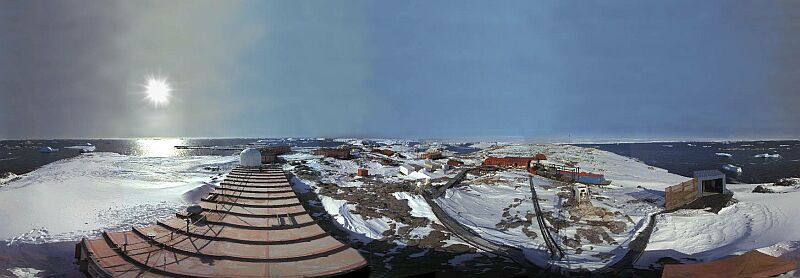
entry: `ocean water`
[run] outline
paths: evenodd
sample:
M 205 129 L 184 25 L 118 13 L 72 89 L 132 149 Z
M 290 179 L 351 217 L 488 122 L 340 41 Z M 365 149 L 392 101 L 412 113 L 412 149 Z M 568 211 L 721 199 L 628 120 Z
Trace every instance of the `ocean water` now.
M 289 144 L 295 147 L 324 147 L 337 146 L 344 143 L 330 140 L 279 138 L 281 139 L 192 139 L 165 138 L 161 139 L 87 139 L 53 140 L 8 140 L 0 141 L 0 174 L 10 172 L 18 175 L 32 171 L 42 166 L 62 159 L 74 157 L 80 154 L 79 149 L 71 149 L 65 147 L 95 145 L 95 152 L 111 152 L 125 155 L 151 157 L 200 156 L 229 156 L 239 151 L 224 149 L 228 147 L 239 147 L 258 141 L 265 144 Z M 42 153 L 38 150 L 44 147 L 58 148 L 58 152 Z M 201 146 L 207 148 L 195 149 L 179 149 L 174 146 Z
M 784 177 L 800 177 L 800 141 L 748 141 L 726 142 L 679 142 L 594 144 L 575 144 L 578 146 L 595 148 L 638 159 L 646 164 L 665 169 L 670 172 L 689 177 L 697 170 L 717 169 L 726 173 L 730 182 L 741 183 L 770 183 Z M 741 167 L 742 173 L 738 175 L 734 173 L 723 171 L 722 166 L 726 164 L 730 164 Z

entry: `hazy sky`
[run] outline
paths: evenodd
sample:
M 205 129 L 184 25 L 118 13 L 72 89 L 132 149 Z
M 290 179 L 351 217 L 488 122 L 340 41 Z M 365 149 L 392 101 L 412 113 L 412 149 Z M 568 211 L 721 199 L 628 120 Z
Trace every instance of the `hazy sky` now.
M 534 138 L 687 138 L 798 137 L 800 130 L 800 1 L 505 1 L 195 1 L 187 2 L 165 1 L 0 1 L 0 138 L 54 138 L 168 136 L 215 137 L 340 136 L 412 137 L 515 136 Z M 175 89 L 170 104 L 158 108 L 145 101 L 142 86 L 148 73 L 166 76 Z

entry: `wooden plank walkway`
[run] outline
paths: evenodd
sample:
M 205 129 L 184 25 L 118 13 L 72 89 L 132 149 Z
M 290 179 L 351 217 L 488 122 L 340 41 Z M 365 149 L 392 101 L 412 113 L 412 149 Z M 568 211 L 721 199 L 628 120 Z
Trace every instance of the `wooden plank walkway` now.
M 336 240 L 321 229 L 305 210 L 295 194 L 282 170 L 274 167 L 265 167 L 260 169 L 237 168 L 231 171 L 224 182 L 199 203 L 202 209 L 201 214 L 190 216 L 179 213 L 176 217 L 145 227 L 135 228 L 131 231 L 119 232 L 103 232 L 101 239 L 83 239 L 76 247 L 76 256 L 80 269 L 91 277 L 306 277 L 368 274 L 367 262 L 356 250 Z

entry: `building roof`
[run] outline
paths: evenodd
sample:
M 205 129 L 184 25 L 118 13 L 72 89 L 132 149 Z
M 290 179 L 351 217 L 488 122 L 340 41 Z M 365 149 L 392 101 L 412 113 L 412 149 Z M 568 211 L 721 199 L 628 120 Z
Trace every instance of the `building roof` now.
M 768 277 L 782 274 L 795 269 L 798 263 L 789 260 L 773 257 L 763 253 L 753 250 L 738 256 L 734 256 L 710 262 L 694 264 L 668 264 L 664 266 L 662 277 L 727 277 Z
M 726 175 L 724 174 L 718 170 L 703 170 L 699 171 L 694 171 L 694 177 L 697 178 L 704 178 L 724 176 Z
M 420 169 L 420 167 L 415 165 L 408 164 L 404 164 L 399 167 L 401 167 L 412 170 L 416 171 L 416 170 Z

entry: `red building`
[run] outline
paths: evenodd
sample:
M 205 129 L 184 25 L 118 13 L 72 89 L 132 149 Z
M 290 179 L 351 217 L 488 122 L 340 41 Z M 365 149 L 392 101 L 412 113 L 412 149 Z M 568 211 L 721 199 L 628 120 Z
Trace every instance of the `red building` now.
M 366 177 L 370 174 L 368 174 L 368 169 L 359 168 L 357 171 L 357 175 L 362 177 Z
M 376 149 L 378 148 L 372 150 L 372 152 L 376 153 L 380 153 L 386 156 L 392 157 L 395 153 L 394 151 L 387 149 Z
M 444 157 L 441 151 L 427 151 L 419 156 L 421 157 L 419 158 L 426 159 L 439 159 Z
M 348 159 L 352 158 L 350 148 L 322 148 L 314 151 L 314 155 L 319 155 L 327 157 L 331 157 L 339 159 Z
M 536 160 L 532 157 L 505 157 L 501 158 L 493 157 L 489 157 L 484 160 L 483 165 L 488 165 L 505 167 L 509 167 L 527 169 L 529 166 L 531 161 Z
M 266 164 L 278 162 L 278 155 L 289 153 L 291 151 L 291 147 L 288 145 L 279 145 L 275 146 L 272 146 L 259 148 L 262 158 L 262 164 Z

